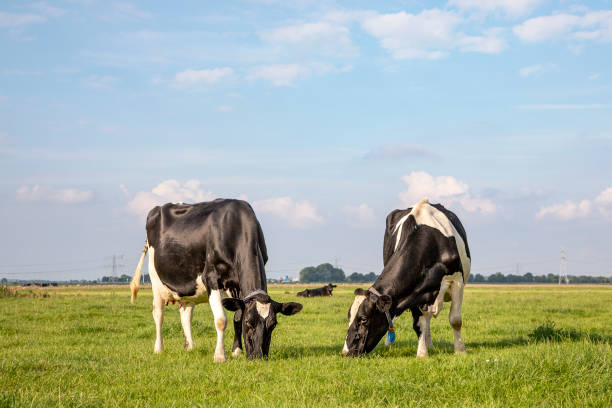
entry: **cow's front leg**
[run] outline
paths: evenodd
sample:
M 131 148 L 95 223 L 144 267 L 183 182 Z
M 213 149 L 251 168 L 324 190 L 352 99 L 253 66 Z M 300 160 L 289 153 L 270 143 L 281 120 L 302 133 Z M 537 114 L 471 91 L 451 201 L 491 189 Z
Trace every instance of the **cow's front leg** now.
M 163 350 L 162 327 L 163 323 L 163 319 L 165 303 L 161 297 L 154 293 L 153 308 L 153 317 L 155 322 L 156 330 L 156 337 L 154 349 L 154 353 L 161 353 Z
M 214 362 L 226 362 L 224 346 L 224 332 L 226 327 L 227 319 L 226 314 L 221 301 L 222 299 L 220 290 L 211 290 L 209 300 L 214 319 L 217 336 L 217 342 L 214 355 Z
M 241 309 L 238 309 L 235 313 L 233 318 L 234 330 L 234 340 L 232 350 L 232 355 L 237 358 L 243 352 L 242 347 L 242 317 L 243 313 Z
M 194 348 L 194 344 L 192 334 L 192 318 L 194 306 L 193 304 L 185 304 L 181 303 L 179 308 L 181 320 L 181 322 L 183 329 L 185 341 L 185 345 L 184 346 L 185 350 L 191 350 Z
M 454 347 L 455 353 L 465 353 L 465 347 L 461 335 L 462 320 L 461 313 L 464 284 L 460 282 L 454 282 L 451 286 L 450 290 L 452 301 L 449 316 L 449 321 L 454 333 Z

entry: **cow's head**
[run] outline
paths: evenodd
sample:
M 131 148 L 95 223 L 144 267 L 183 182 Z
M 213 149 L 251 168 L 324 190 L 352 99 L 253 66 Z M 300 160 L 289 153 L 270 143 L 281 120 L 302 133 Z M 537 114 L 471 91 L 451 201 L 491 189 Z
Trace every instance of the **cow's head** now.
M 355 289 L 355 299 L 348 312 L 349 326 L 342 354 L 350 356 L 358 356 L 369 352 L 373 349 L 388 330 L 389 324 L 385 313 L 389 311 L 392 299 L 387 295 L 378 296 L 366 290 L 360 289 Z
M 293 302 L 280 303 L 273 300 L 266 294 L 261 293 L 249 298 L 245 301 L 235 298 L 227 298 L 222 301 L 224 307 L 231 311 L 236 311 L 240 309 L 242 312 L 242 327 L 246 356 L 249 359 L 267 357 L 270 345 L 272 332 L 277 324 L 277 313 L 288 315 L 292 315 L 298 313 L 302 308 L 302 304 Z

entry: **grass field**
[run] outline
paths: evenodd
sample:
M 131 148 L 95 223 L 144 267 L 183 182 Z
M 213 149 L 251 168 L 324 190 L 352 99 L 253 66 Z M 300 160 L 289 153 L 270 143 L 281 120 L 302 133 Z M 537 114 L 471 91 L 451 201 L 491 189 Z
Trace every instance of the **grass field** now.
M 612 286 L 467 286 L 464 300 L 463 333 L 467 354 L 453 355 L 452 332 L 447 321 L 448 303 L 439 318 L 432 321 L 432 336 L 435 347 L 427 360 L 416 360 L 416 338 L 409 313 L 402 316 L 396 325 L 398 340 L 390 350 L 381 343 L 369 356 L 357 359 L 343 358 L 340 353 L 347 327 L 346 317 L 355 286 L 338 286 L 331 298 L 302 298 L 303 312 L 291 317 L 280 316 L 268 360 L 252 362 L 230 356 L 233 328 L 226 330 L 227 364 L 214 364 L 212 358 L 216 338 L 209 305 L 197 306 L 194 315 L 195 351 L 183 352 L 183 339 L 177 306 L 167 306 L 164 325 L 165 352 L 161 355 L 152 354 L 155 331 L 151 315 L 151 289 L 143 288 L 135 305 L 130 305 L 128 287 L 100 288 L 74 287 L 48 289 L 49 297 L 0 297 L 0 407 L 11 406 L 209 407 L 276 406 L 420 406 L 503 406 L 612 406 Z M 272 286 L 269 291 L 277 301 L 296 301 L 297 286 Z

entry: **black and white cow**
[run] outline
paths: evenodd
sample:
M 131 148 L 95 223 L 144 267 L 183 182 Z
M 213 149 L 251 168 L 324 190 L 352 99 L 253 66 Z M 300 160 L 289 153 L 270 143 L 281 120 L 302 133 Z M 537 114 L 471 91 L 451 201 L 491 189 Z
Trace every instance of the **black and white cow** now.
M 395 210 L 387 216 L 383 250 L 383 272 L 368 290 L 356 289 L 354 302 L 348 312 L 349 326 L 342 354 L 352 356 L 357 356 L 371 351 L 390 328 L 393 321 L 406 310 L 411 310 L 413 317 L 413 326 L 418 338 L 417 357 L 426 357 L 432 344 L 430 330 L 430 318 L 438 316 L 444 301 L 451 301 L 449 320 L 454 332 L 454 348 L 457 353 L 465 352 L 465 348 L 461 336 L 461 310 L 464 286 L 469 277 L 471 261 L 465 230 L 456 215 L 439 204 L 430 204 L 426 198 L 413 207 L 405 210 Z
M 153 208 L 148 214 L 146 224 L 147 241 L 131 283 L 132 303 L 138 293 L 141 270 L 145 255 L 149 252 L 149 271 L 153 293 L 153 315 L 156 327 L 156 337 L 154 352 L 159 353 L 163 351 L 162 330 L 164 306 L 171 302 L 178 302 L 185 340 L 185 348 L 190 351 L 194 346 L 191 330 L 191 323 L 194 305 L 209 301 L 218 337 L 213 361 L 225 362 L 225 352 L 223 342 L 227 319 L 224 308 L 235 311 L 233 355 L 237 356 L 242 353 L 241 333 L 243 332 L 247 358 L 260 358 L 268 355 L 272 331 L 277 323 L 277 313 L 291 315 L 301 311 L 302 305 L 294 302 L 278 303 L 271 299 L 267 293 L 266 278 L 264 266 L 267 261 L 267 252 L 262 229 L 250 205 L 244 201 L 219 199 L 214 201 L 194 204 L 167 204 Z M 225 294 L 232 297 L 223 299 Z
M 297 293 L 298 298 L 299 297 L 307 297 L 328 296 L 332 296 L 333 287 L 334 288 L 338 286 L 331 283 L 329 283 L 329 284 L 323 287 L 318 288 L 314 289 L 306 289 L 303 291 Z

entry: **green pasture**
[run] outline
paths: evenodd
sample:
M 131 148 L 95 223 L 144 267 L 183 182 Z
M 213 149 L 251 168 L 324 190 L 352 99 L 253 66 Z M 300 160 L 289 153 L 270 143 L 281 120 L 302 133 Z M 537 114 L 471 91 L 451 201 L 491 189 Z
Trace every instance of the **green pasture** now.
M 305 305 L 301 313 L 290 317 L 281 316 L 273 337 L 268 361 L 246 361 L 244 356 L 233 360 L 230 351 L 233 338 L 233 326 L 226 331 L 226 364 L 212 363 L 216 336 L 209 306 L 205 304 L 195 308 L 193 327 L 196 350 L 183 352 L 183 339 L 177 306 L 167 306 L 164 324 L 165 351 L 161 356 L 152 354 L 155 333 L 151 311 L 152 291 L 143 287 L 135 304 L 130 305 L 128 288 L 69 287 L 48 289 L 49 297 L 37 297 L 35 292 L 0 297 L 0 407 L 141 407 L 358 406 L 363 407 L 396 406 L 440 407 L 485 406 L 503 407 L 612 406 L 612 286 L 467 286 L 464 298 L 463 333 L 467 354 L 453 354 L 452 333 L 447 319 L 448 303 L 439 318 L 432 321 L 432 336 L 435 347 L 428 359 L 415 359 L 417 343 L 409 313 L 401 317 L 396 324 L 398 340 L 390 350 L 381 343 L 369 356 L 355 359 L 342 357 L 340 353 L 347 327 L 347 313 L 355 286 L 338 286 L 331 298 L 299 299 Z M 276 301 L 297 301 L 295 294 L 303 287 L 278 285 L 268 290 Z

